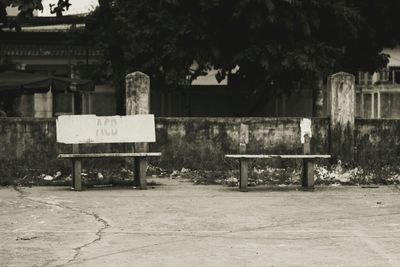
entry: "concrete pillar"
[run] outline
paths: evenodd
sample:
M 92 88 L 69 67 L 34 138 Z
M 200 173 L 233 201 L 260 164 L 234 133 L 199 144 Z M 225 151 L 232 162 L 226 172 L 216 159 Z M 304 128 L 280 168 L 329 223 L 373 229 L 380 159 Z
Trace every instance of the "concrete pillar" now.
M 141 72 L 134 72 L 126 76 L 126 115 L 149 114 L 150 110 L 150 80 L 149 76 Z M 136 143 L 135 146 L 135 152 L 148 152 L 148 143 Z
M 136 72 L 126 75 L 126 115 L 149 114 L 150 110 L 150 80 L 149 76 L 141 72 Z M 143 189 L 147 189 L 145 175 L 147 164 L 145 158 L 140 158 L 136 157 L 134 162 L 135 166 L 135 173 L 134 180 L 136 185 Z M 135 143 L 134 148 L 134 152 L 148 152 L 148 143 Z
M 126 75 L 126 115 L 149 114 L 150 108 L 150 78 L 145 74 L 141 72 L 136 72 Z
M 334 158 L 348 161 L 352 161 L 354 158 L 354 135 L 355 113 L 355 77 L 351 74 L 341 72 L 330 76 L 328 82 L 327 101 L 328 115 L 330 118 L 331 127 L 330 152 Z

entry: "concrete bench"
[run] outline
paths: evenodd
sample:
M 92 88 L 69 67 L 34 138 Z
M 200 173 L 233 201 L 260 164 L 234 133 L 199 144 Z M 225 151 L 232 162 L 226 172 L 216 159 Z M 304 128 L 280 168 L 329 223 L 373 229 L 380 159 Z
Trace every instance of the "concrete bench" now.
M 241 129 L 239 135 L 240 143 L 239 150 L 241 150 L 241 154 L 228 154 L 224 156 L 227 158 L 238 159 L 240 163 L 240 178 L 239 189 L 244 192 L 248 190 L 248 163 L 250 159 L 272 159 L 276 158 L 285 159 L 302 159 L 302 187 L 312 189 L 314 186 L 314 161 L 317 159 L 326 159 L 331 158 L 331 155 L 311 155 L 311 119 L 303 119 L 300 124 L 301 128 L 301 141 L 303 144 L 303 154 L 284 155 L 262 154 L 248 154 L 244 153 L 247 144 L 249 139 L 248 134 L 248 127 L 245 125 L 241 125 Z
M 78 191 L 82 190 L 81 171 L 81 160 L 85 158 L 134 158 L 135 167 L 134 172 L 134 177 L 140 188 L 146 189 L 146 179 L 147 157 L 157 157 L 161 156 L 161 152 L 148 152 L 147 142 L 155 142 L 155 130 L 154 115 L 111 116 L 101 117 L 93 115 L 74 115 L 70 116 L 59 116 L 56 121 L 57 143 L 72 144 L 72 153 L 58 155 L 58 159 L 68 159 L 72 160 L 73 188 Z M 135 143 L 135 151 L 131 153 L 80 153 L 80 144 L 100 144 L 102 143 Z
M 300 155 L 302 154 L 296 155 L 266 155 L 258 154 L 260 155 L 242 154 L 229 154 L 225 157 L 230 158 L 238 159 L 240 162 L 240 180 L 239 187 L 241 191 L 248 191 L 248 163 L 250 159 L 271 159 L 275 158 L 288 159 L 303 159 L 302 170 L 302 187 L 306 188 L 310 188 L 310 189 L 314 187 L 314 160 L 319 159 L 327 159 L 331 157 L 330 155 Z

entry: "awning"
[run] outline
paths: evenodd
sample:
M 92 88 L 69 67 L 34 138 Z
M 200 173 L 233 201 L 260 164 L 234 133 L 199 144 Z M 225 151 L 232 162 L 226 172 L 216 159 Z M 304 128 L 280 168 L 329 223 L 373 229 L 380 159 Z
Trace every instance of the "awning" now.
M 0 73 L 0 92 L 24 93 L 47 92 L 52 84 L 52 77 L 41 74 L 34 74 L 25 72 L 13 71 L 6 71 Z
M 83 91 L 94 91 L 94 82 L 90 80 L 77 79 L 73 79 L 61 77 L 46 75 L 38 73 L 32 73 L 20 71 L 6 71 L 4 72 L 0 72 L 0 93 L 13 93 L 17 94 L 30 93 L 43 93 L 48 92 L 51 87 L 53 92 L 63 92 L 70 91 L 68 92 Z

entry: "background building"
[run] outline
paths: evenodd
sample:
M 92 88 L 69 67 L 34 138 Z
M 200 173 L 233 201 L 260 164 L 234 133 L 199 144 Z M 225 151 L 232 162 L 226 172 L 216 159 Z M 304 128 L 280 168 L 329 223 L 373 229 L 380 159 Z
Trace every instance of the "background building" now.
M 52 83 L 50 89 L 44 93 L 22 90 L 0 90 L 0 109 L 10 110 L 10 106 L 20 111 L 13 115 L 43 117 L 49 117 L 62 114 L 72 114 L 91 113 L 101 115 L 115 115 L 115 100 L 113 88 L 105 81 L 100 79 L 95 81 L 96 85 L 94 91 L 81 90 L 82 85 L 81 76 L 85 76 L 85 72 L 98 68 L 100 64 L 102 51 L 95 48 L 88 47 L 82 44 L 72 42 L 69 36 L 71 30 L 76 31 L 84 27 L 84 16 L 78 15 L 59 17 L 36 17 L 23 23 L 19 32 L 4 27 L 0 32 L 0 72 L 11 71 L 26 72 L 31 74 L 53 76 L 59 78 L 57 83 Z M 62 86 L 66 90 L 61 90 L 60 80 L 64 79 L 64 83 L 70 82 L 69 86 Z M 58 84 L 58 88 L 54 87 Z

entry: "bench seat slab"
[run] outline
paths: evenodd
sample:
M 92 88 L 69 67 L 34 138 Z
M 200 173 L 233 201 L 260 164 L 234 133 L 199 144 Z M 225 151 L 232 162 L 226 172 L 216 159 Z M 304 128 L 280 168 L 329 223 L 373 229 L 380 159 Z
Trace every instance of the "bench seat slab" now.
M 110 157 L 108 158 L 117 157 L 157 157 L 161 156 L 161 152 L 138 152 L 136 153 L 86 153 L 66 154 L 62 154 L 58 155 L 58 158 L 62 159 L 83 158 L 95 158 Z
M 253 154 L 229 154 L 224 156 L 227 158 L 244 159 L 270 159 L 274 158 L 291 159 L 324 159 L 331 158 L 331 155 L 301 155 L 303 154 L 295 155 L 271 155 Z

